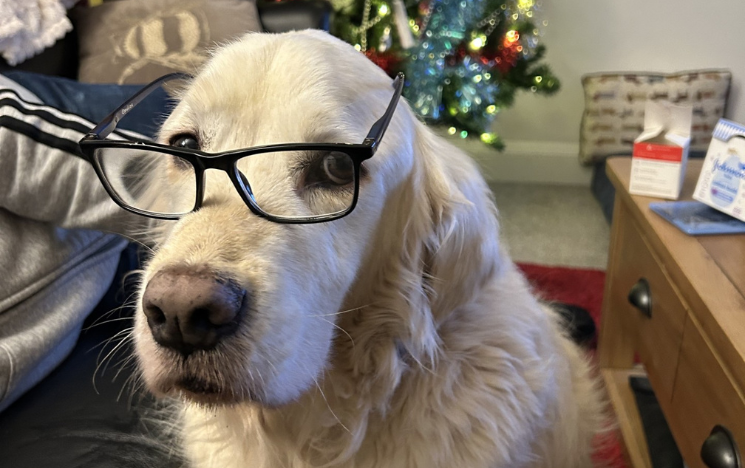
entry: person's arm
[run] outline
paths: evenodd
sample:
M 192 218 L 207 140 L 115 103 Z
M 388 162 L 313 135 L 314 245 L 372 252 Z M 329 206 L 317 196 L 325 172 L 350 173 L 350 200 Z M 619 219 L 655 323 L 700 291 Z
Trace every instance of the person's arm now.
M 90 163 L 83 158 L 77 143 L 94 125 L 82 118 L 44 105 L 29 103 L 20 98 L 16 91 L 0 82 L 0 207 L 22 217 L 50 223 L 63 227 L 95 229 L 122 234 L 129 237 L 137 236 L 148 223 L 147 219 L 128 213 L 117 206 L 109 197 L 101 185 Z

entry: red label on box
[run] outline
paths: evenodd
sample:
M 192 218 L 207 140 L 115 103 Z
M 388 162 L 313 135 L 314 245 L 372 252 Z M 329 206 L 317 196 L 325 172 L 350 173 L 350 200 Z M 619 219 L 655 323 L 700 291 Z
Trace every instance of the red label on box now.
M 683 154 L 683 147 L 639 142 L 634 144 L 633 149 L 633 157 L 653 160 L 673 162 L 681 162 Z

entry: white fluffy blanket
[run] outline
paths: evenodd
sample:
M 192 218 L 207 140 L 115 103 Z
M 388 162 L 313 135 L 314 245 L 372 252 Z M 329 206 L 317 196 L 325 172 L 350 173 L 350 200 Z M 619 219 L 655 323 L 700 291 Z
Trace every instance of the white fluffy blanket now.
M 0 0 L 0 53 L 12 67 L 37 54 L 54 43 L 72 29 L 72 25 L 66 14 L 66 10 L 75 4 L 78 0 Z

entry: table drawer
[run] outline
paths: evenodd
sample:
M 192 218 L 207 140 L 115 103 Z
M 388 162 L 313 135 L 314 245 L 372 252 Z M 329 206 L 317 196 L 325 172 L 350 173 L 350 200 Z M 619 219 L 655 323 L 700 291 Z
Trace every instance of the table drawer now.
M 721 363 L 704 338 L 694 319 L 689 319 L 686 324 L 672 399 L 670 412 L 666 416 L 682 455 L 690 468 L 706 467 L 700 456 L 702 446 L 714 427 L 720 425 L 729 429 L 739 447 L 741 458 L 745 456 L 745 402 L 737 389 L 724 370 Z
M 625 330 L 619 332 L 630 333 L 635 341 L 634 345 L 650 375 L 650 379 L 658 399 L 668 401 L 671 397 L 681 340 L 687 313 L 682 301 L 676 293 L 663 269 L 636 226 L 635 222 L 629 217 L 621 228 L 620 260 L 612 280 L 611 299 L 614 306 L 620 308 L 615 313 L 624 314 Z M 649 312 L 631 304 L 629 296 L 632 290 L 640 281 L 645 282 L 648 290 Z

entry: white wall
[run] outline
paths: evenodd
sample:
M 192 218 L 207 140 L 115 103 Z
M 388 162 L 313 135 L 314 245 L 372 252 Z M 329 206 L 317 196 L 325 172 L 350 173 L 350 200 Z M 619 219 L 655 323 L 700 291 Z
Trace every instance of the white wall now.
M 544 29 L 544 43 L 547 47 L 547 62 L 562 81 L 562 91 L 549 98 L 524 93 L 517 97 L 515 106 L 500 113 L 495 127 L 509 145 L 510 141 L 524 142 L 553 142 L 563 148 L 578 144 L 579 128 L 584 102 L 580 79 L 583 74 L 602 71 L 638 71 L 671 72 L 702 68 L 727 68 L 733 72 L 733 83 L 727 113 L 728 118 L 745 124 L 745 96 L 742 89 L 745 78 L 745 0 L 543 0 L 542 17 L 550 22 Z

